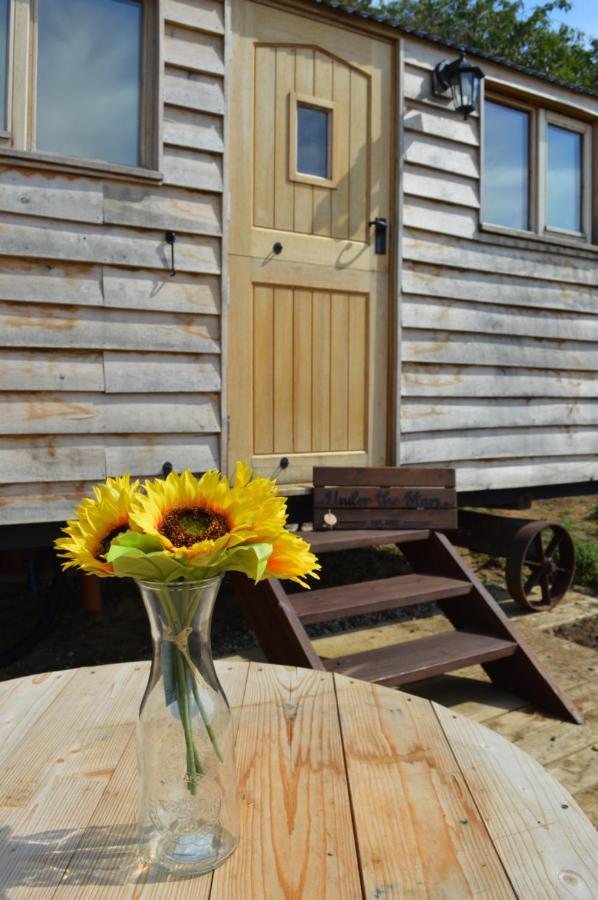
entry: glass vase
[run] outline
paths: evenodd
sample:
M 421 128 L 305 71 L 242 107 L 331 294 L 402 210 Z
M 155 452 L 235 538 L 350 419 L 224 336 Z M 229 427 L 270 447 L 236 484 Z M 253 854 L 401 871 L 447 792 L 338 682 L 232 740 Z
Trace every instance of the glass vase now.
M 139 795 L 139 841 L 141 856 L 145 862 L 174 874 L 193 875 L 213 870 L 232 854 L 238 842 L 239 828 L 239 811 L 233 751 L 233 731 L 229 706 L 214 669 L 210 636 L 212 615 L 221 577 L 201 582 L 169 584 L 137 581 L 151 625 L 153 656 L 148 684 L 141 703 L 137 731 L 137 742 L 140 780 Z

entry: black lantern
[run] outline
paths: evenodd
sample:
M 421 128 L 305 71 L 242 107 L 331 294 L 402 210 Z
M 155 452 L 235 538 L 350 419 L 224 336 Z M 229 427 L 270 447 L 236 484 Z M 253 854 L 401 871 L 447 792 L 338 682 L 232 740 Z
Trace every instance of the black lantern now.
M 465 60 L 465 52 L 461 50 L 459 59 L 449 63 L 445 60 L 441 61 L 435 68 L 433 72 L 433 93 L 442 94 L 450 89 L 456 111 L 461 112 L 465 120 L 475 110 L 479 91 L 480 80 L 485 77 L 484 72 L 477 66 L 473 66 Z

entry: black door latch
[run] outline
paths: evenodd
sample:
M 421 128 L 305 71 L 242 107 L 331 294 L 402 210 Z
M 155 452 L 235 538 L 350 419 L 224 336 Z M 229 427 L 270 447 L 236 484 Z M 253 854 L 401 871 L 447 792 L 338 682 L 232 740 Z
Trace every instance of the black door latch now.
M 387 255 L 387 233 L 390 226 L 388 221 L 386 218 L 378 217 L 368 223 L 369 226 L 375 226 L 375 251 L 376 255 Z

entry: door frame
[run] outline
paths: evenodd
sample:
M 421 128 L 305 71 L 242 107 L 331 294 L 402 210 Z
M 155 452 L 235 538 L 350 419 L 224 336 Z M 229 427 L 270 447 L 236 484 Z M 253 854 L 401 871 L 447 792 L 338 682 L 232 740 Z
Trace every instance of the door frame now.
M 324 18 L 332 26 L 384 41 L 390 46 L 395 77 L 390 87 L 391 120 L 390 129 L 389 214 L 390 226 L 388 239 L 387 306 L 388 320 L 387 369 L 386 396 L 387 400 L 386 461 L 388 465 L 398 465 L 400 461 L 401 339 L 400 311 L 402 252 L 403 163 L 401 150 L 404 138 L 404 126 L 402 112 L 404 100 L 404 41 L 400 34 L 383 24 L 324 7 L 314 8 L 301 0 L 225 0 L 225 53 L 223 155 L 223 228 L 221 250 L 221 410 L 220 467 L 224 472 L 236 462 L 230 458 L 230 418 L 228 396 L 232 388 L 228 347 L 230 299 L 230 255 L 229 248 L 232 214 L 230 145 L 231 135 L 231 86 L 233 74 L 233 7 L 250 2 L 272 7 L 317 22 Z

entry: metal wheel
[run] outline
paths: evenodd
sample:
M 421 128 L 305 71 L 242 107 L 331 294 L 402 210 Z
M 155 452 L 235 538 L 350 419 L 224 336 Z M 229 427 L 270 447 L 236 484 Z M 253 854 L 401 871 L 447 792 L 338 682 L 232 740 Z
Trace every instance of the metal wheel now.
M 572 583 L 575 570 L 575 551 L 572 539 L 566 529 L 559 525 L 539 521 L 529 523 L 518 530 L 513 539 L 511 551 L 507 557 L 506 570 L 506 581 L 510 594 L 517 603 L 529 609 L 539 610 L 552 608 L 562 599 Z

